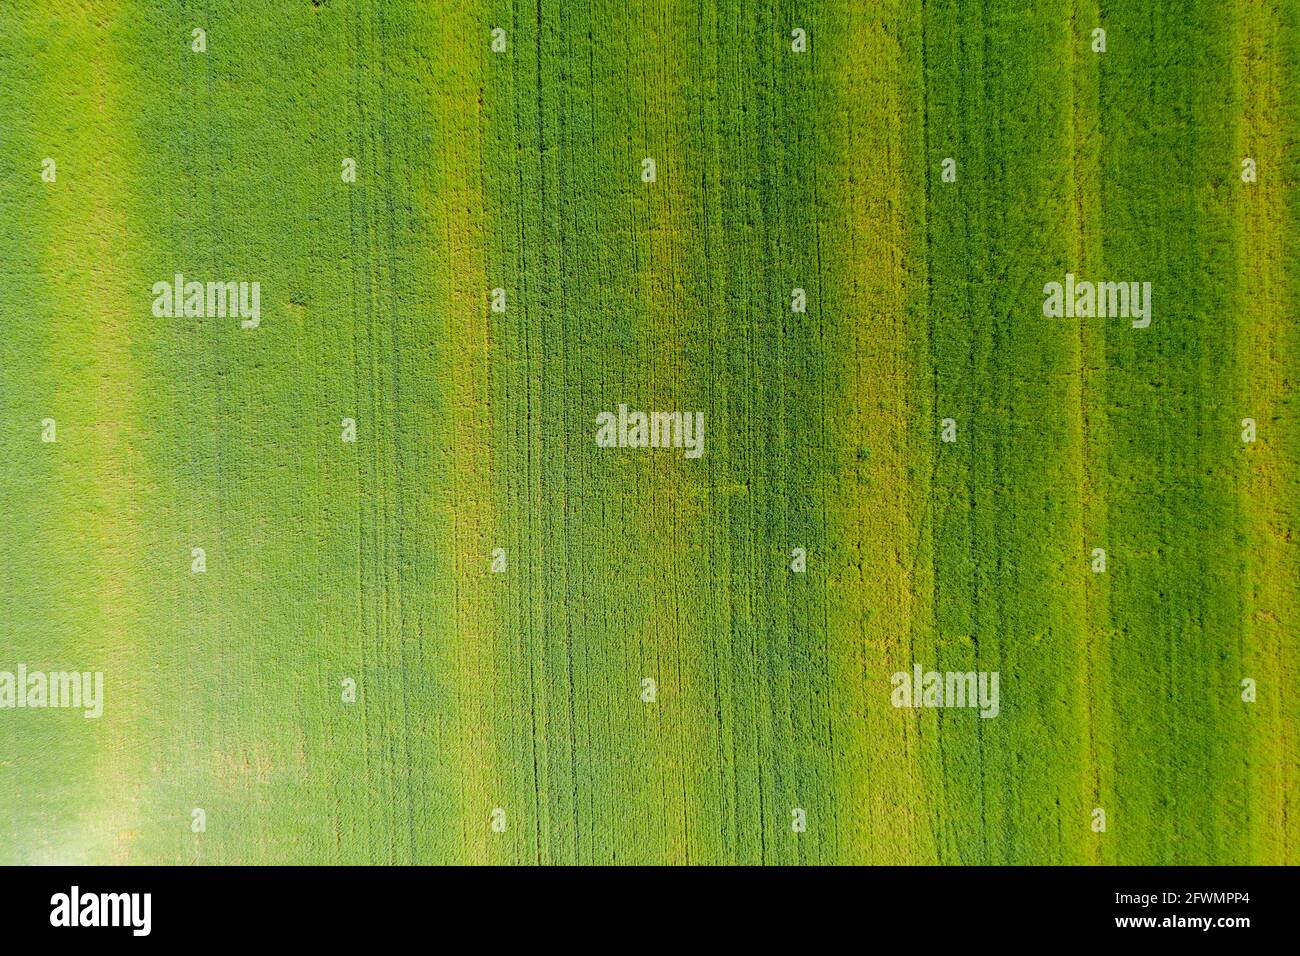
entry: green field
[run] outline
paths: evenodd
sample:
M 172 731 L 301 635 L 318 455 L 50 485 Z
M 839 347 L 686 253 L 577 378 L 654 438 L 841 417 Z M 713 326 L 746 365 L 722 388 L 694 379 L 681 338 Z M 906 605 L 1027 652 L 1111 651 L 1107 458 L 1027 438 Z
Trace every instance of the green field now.
M 1300 5 L 1292 0 L 887 2 L 743 0 L 4 0 L 0 24 L 0 672 L 102 672 L 103 714 L 7 703 L 0 673 L 0 863 L 590 863 L 1297 864 L 1300 855 Z M 704 449 L 600 447 L 596 416 L 619 409 L 703 412 Z M 968 707 L 894 707 L 892 675 L 914 669 L 999 675 L 997 716 Z M 1078 281 L 1151 283 L 1150 326 L 1124 316 L 1045 316 L 1045 284 Z M 157 315 L 155 284 L 259 282 L 260 315 Z

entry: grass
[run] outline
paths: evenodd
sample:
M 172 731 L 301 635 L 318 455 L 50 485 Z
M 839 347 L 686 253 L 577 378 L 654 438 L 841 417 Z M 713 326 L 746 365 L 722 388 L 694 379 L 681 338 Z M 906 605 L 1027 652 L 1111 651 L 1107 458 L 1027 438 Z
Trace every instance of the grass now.
M 1287 99 L 1300 59 L 1298 14 L 1286 3 L 913 3 L 465 2 L 166 3 L 15 0 L 0 18 L 0 501 L 0 668 L 103 670 L 105 714 L 0 709 L 0 863 L 1296 863 L 1300 766 L 1297 355 L 1297 107 Z M 595 414 L 618 407 L 704 411 L 706 455 L 596 448 Z M 1153 283 L 1153 321 L 1043 318 L 1041 289 L 1064 274 Z M 261 282 L 261 327 L 226 318 L 154 319 L 149 288 L 175 275 Z M 890 674 L 923 668 L 999 672 L 1001 714 L 891 708 Z M 191 574 L 191 548 L 205 548 L 207 572 Z M 1106 573 L 1089 571 L 1094 547 L 1107 549 Z

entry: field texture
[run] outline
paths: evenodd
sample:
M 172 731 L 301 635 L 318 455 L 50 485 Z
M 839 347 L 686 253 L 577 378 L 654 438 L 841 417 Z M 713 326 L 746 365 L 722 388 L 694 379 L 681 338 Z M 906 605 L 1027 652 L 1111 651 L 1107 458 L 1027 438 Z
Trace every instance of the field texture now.
M 0 10 L 0 600 L 0 691 L 0 863 L 1299 863 L 1300 853 L 1300 4 L 1289 0 L 886 2 L 735 0 L 3 0 Z M 703 412 L 703 450 L 601 446 L 598 415 L 628 410 Z M 1149 316 L 1045 314 L 1046 285 L 1078 281 L 1150 284 Z M 898 706 L 898 678 L 915 670 L 998 676 L 997 707 Z M 177 273 L 197 282 L 260 284 L 258 315 L 158 310 Z M 18 670 L 103 674 L 102 716 L 37 703 Z

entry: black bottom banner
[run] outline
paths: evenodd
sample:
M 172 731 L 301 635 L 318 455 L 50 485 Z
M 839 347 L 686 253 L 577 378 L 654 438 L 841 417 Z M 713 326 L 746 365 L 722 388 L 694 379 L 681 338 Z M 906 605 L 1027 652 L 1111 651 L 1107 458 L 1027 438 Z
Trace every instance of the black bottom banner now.
M 1182 945 L 1197 940 L 1219 947 L 1280 934 L 1291 923 L 1293 871 L 1283 868 L 869 868 L 810 871 L 741 869 L 684 872 L 608 870 L 595 880 L 580 870 L 539 874 L 530 870 L 406 868 L 54 868 L 4 869 L 0 910 L 9 940 L 75 935 L 125 941 L 322 943 L 332 946 L 404 937 L 436 927 L 487 925 L 496 933 L 517 931 L 533 945 L 585 937 L 612 942 L 621 932 L 650 939 L 689 927 L 716 927 L 731 939 L 751 935 L 761 939 L 782 931 L 833 931 L 861 939 L 883 933 L 960 936 L 989 941 L 1126 939 Z

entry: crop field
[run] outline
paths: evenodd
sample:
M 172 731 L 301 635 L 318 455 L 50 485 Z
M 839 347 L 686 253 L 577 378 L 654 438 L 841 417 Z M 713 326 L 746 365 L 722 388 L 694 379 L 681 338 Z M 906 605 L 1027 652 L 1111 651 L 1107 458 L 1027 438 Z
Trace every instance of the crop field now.
M 5 0 L 0 5 L 0 863 L 1294 864 L 1300 861 L 1300 7 L 1292 0 L 802 0 Z

